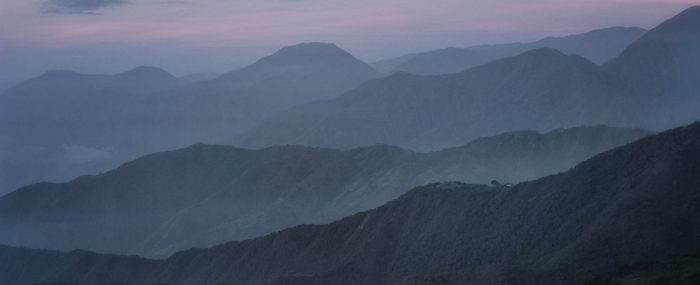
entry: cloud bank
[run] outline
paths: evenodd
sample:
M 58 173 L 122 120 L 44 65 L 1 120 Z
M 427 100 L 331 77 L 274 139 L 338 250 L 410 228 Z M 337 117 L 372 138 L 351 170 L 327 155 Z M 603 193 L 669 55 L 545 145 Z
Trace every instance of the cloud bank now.
M 128 4 L 128 0 L 47 0 L 42 4 L 41 11 L 44 13 L 71 14 L 96 14 L 96 11 L 103 8 Z

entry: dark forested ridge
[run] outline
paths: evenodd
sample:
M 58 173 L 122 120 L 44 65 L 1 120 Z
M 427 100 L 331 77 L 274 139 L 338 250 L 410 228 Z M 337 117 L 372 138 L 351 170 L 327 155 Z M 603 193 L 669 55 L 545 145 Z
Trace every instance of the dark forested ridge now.
M 207 246 L 226 241 L 251 238 L 298 224 L 328 222 L 364 210 L 371 209 L 399 196 L 412 187 L 432 182 L 457 180 L 487 183 L 494 179 L 504 183 L 528 180 L 565 170 L 596 154 L 641 138 L 650 132 L 634 129 L 622 129 L 599 126 L 558 130 L 544 134 L 526 131 L 509 133 L 477 140 L 461 147 L 430 153 L 417 153 L 395 147 L 378 145 L 345 151 L 297 146 L 283 146 L 257 150 L 199 144 L 180 150 L 150 155 L 128 163 L 105 174 L 81 177 L 71 182 L 58 184 L 42 183 L 26 187 L 0 198 L 0 243 L 25 246 L 68 250 L 78 248 L 104 252 L 164 256 L 178 250 Z
M 548 130 L 553 128 L 597 124 L 650 128 L 660 130 L 686 124 L 698 119 L 700 105 L 698 79 L 700 40 L 700 8 L 693 7 L 651 30 L 629 46 L 621 55 L 601 67 L 579 56 L 567 55 L 553 49 L 540 49 L 526 52 L 517 56 L 494 61 L 456 74 L 423 76 L 400 73 L 384 78 L 370 81 L 336 99 L 303 105 L 281 114 L 266 123 L 243 134 L 237 141 L 247 146 L 260 146 L 289 143 L 333 147 L 350 147 L 372 143 L 383 143 L 415 149 L 436 149 L 457 145 L 463 141 L 500 132 L 522 129 Z
M 700 122 L 690 126 L 668 131 L 598 155 L 566 172 L 509 187 L 447 183 L 433 184 L 417 188 L 379 208 L 357 214 L 327 225 L 303 225 L 247 241 L 226 243 L 212 248 L 183 251 L 165 260 L 145 260 L 126 257 L 97 255 L 80 252 L 64 253 L 8 248 L 2 248 L 0 257 L 13 259 L 28 266 L 17 267 L 15 262 L 0 262 L 2 283 L 22 285 L 45 280 L 89 284 L 100 282 L 132 282 L 136 284 L 388 284 L 415 283 L 421 280 L 442 280 L 456 284 L 569 284 L 580 284 L 625 265 L 683 255 L 700 250 L 700 219 L 697 215 L 700 194 Z M 24 272 L 37 272 L 31 278 Z
M 613 272 L 602 275 L 586 283 L 586 285 L 650 285 L 661 284 L 684 285 L 691 285 L 700 284 L 700 254 L 696 254 L 644 262 L 625 266 Z

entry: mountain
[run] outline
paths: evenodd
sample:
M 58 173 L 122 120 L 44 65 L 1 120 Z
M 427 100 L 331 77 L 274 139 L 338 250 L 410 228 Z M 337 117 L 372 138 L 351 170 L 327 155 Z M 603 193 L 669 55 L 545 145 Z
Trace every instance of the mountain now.
M 481 52 L 491 56 L 502 57 L 515 55 L 532 49 L 548 47 L 557 49 L 566 54 L 575 54 L 584 57 L 597 64 L 602 64 L 616 57 L 628 46 L 633 42 L 643 36 L 647 31 L 644 29 L 636 27 L 612 27 L 594 30 L 589 32 L 561 37 L 549 37 L 530 43 L 522 43 L 491 45 L 484 45 L 471 47 L 474 51 Z
M 431 150 L 460 145 L 475 138 L 500 132 L 524 129 L 549 130 L 556 128 L 609 122 L 620 113 L 609 108 L 627 100 L 617 91 L 614 79 L 594 64 L 579 56 L 567 56 L 554 49 L 537 49 L 515 57 L 503 59 L 459 73 L 439 76 L 422 76 L 400 73 L 386 78 L 370 81 L 334 100 L 320 101 L 294 108 L 243 134 L 236 140 L 236 144 L 253 147 L 281 144 L 295 144 L 344 148 L 379 143 L 394 145 L 419 150 Z
M 158 68 L 142 67 L 117 75 L 84 75 L 69 71 L 52 71 L 12 88 L 0 96 L 0 194 L 21 186 L 44 180 L 63 182 L 82 174 L 99 172 L 148 153 L 179 148 L 199 142 L 218 143 L 229 142 L 234 135 L 285 108 L 315 100 L 337 96 L 368 79 L 378 76 L 376 71 L 333 44 L 311 43 L 287 47 L 249 66 L 208 81 L 188 82 L 177 78 Z M 97 155 L 99 159 L 83 163 L 74 163 L 75 150 L 80 150 L 78 160 L 83 161 L 85 156 Z
M 213 80 L 196 82 L 174 92 L 167 92 L 152 103 L 156 111 L 154 119 L 164 124 L 178 126 L 196 123 L 197 128 L 192 127 L 188 133 L 178 132 L 185 137 L 173 138 L 181 141 L 194 142 L 201 141 L 217 143 L 225 142 L 226 135 L 231 136 L 253 126 L 272 115 L 287 108 L 316 100 L 334 98 L 368 80 L 380 75 L 368 65 L 333 44 L 321 43 L 305 43 L 297 45 L 285 47 L 247 67 L 223 75 Z
M 700 283 L 700 254 L 684 256 L 667 259 L 644 262 L 637 264 L 625 266 L 615 271 L 596 278 L 585 285 L 645 285 L 664 284 L 691 285 Z
M 72 178 L 82 173 L 105 170 L 115 166 L 119 161 L 116 157 L 122 155 L 128 156 L 121 147 L 139 137 L 124 135 L 133 130 L 143 130 L 136 118 L 143 103 L 150 93 L 176 89 L 185 83 L 161 69 L 153 67 L 139 67 L 126 72 L 112 75 L 90 75 L 62 70 L 54 70 L 10 88 L 0 96 L 0 194 L 43 179 L 48 180 L 60 180 Z
M 95 133 L 102 129 L 104 125 L 114 119 L 113 115 L 125 109 L 130 110 L 145 98 L 149 93 L 168 90 L 181 86 L 183 82 L 161 69 L 153 67 L 139 67 L 126 72 L 112 75 L 89 75 L 63 70 L 49 71 L 39 77 L 28 80 L 7 90 L 0 98 L 0 126 L 4 134 L 29 144 L 34 144 L 50 138 L 59 143 L 67 143 L 72 139 L 87 141 L 94 140 Z M 80 133 L 76 129 L 84 129 Z
M 640 98 L 646 112 L 661 113 L 665 115 L 664 120 L 650 120 L 649 125 L 658 128 L 665 128 L 680 124 L 686 124 L 697 119 L 697 111 L 700 106 L 700 82 L 697 75 L 700 74 L 700 21 L 700 6 L 696 6 L 687 9 L 678 15 L 666 21 L 646 34 L 627 48 L 621 55 L 603 66 L 607 71 L 629 82 L 629 92 Z
M 200 72 L 202 73 L 197 73 L 191 74 L 181 77 L 181 79 L 186 80 L 190 82 L 195 82 L 215 79 L 222 75 L 221 73 L 209 72 Z
M 420 284 L 420 280 L 436 280 L 441 284 L 580 284 L 625 265 L 691 254 L 700 250 L 700 219 L 697 215 L 700 193 L 700 123 L 662 133 L 598 155 L 563 173 L 511 186 L 492 186 L 455 183 L 440 183 L 419 187 L 376 209 L 360 213 L 327 225 L 303 225 L 246 241 L 225 243 L 211 248 L 183 251 L 163 260 L 143 260 L 132 257 L 108 256 L 78 252 L 64 253 L 0 247 L 0 258 L 14 262 L 0 262 L 0 277 L 4 283 L 22 285 L 41 280 L 93 284 L 100 282 L 131 282 L 135 284 L 327 284 Z
M 417 153 L 394 147 L 378 145 L 345 151 L 297 146 L 283 146 L 257 150 L 198 144 L 185 149 L 146 156 L 104 174 L 82 177 L 68 183 L 42 183 L 24 187 L 0 199 L 0 243 L 42 248 L 63 249 L 87 249 L 103 252 L 136 254 L 161 257 L 181 249 L 209 246 L 226 241 L 247 239 L 304 223 L 324 223 L 361 211 L 376 207 L 399 196 L 415 185 L 448 180 L 462 180 L 486 183 L 494 179 L 504 183 L 522 181 L 565 170 L 596 153 L 628 143 L 650 133 L 642 130 L 612 128 L 599 126 L 559 130 L 544 134 L 527 131 L 508 133 L 480 139 L 463 146 L 431 153 Z
M 60 282 L 49 282 L 53 279 L 60 278 L 60 275 L 68 276 L 81 274 L 80 270 L 90 267 L 96 271 L 105 272 L 112 271 L 116 274 L 102 274 L 98 277 L 92 276 L 87 272 L 82 272 L 86 280 L 90 278 L 111 279 L 123 280 L 124 276 L 137 276 L 144 275 L 155 268 L 156 262 L 135 256 L 129 257 L 106 255 L 100 255 L 95 253 L 83 251 L 73 251 L 69 253 L 54 251 L 19 248 L 0 246 L 0 263 L 5 266 L 0 273 L 0 283 L 10 285 L 31 285 L 35 284 L 52 285 L 75 285 L 75 282 L 68 283 Z M 98 285 L 94 283 L 84 283 L 83 285 L 91 284 Z M 114 283 L 109 282 L 110 285 L 119 285 Z
M 389 74 L 393 72 L 399 65 L 410 60 L 418 54 L 413 52 L 412 54 L 408 54 L 394 58 L 386 59 L 370 63 L 371 66 L 377 71 L 383 74 Z
M 372 65 L 384 73 L 405 72 L 428 75 L 435 74 L 446 74 L 459 72 L 488 62 L 493 60 L 517 55 L 532 49 L 545 48 L 555 48 L 566 54 L 574 54 L 582 56 L 597 64 L 601 64 L 617 56 L 630 44 L 642 36 L 647 30 L 634 27 L 612 27 L 604 29 L 595 30 L 585 33 L 560 37 L 548 37 L 534 42 L 487 45 L 481 45 L 464 48 L 452 48 L 435 50 L 417 54 L 411 54 L 396 58 L 377 62 Z
M 700 81 L 693 79 L 700 66 L 698 8 L 691 8 L 654 28 L 609 63 L 599 66 L 577 55 L 567 55 L 550 48 L 531 50 L 516 56 L 498 60 L 457 73 L 425 76 L 397 73 L 391 76 L 370 81 L 335 99 L 315 102 L 291 109 L 240 135 L 233 140 L 238 146 L 257 147 L 279 144 L 298 144 L 343 148 L 376 143 L 384 143 L 417 150 L 431 150 L 460 145 L 477 137 L 488 136 L 501 132 L 523 129 L 546 131 L 556 128 L 599 124 L 660 130 L 685 124 L 698 119 Z M 655 46 L 669 52 L 654 52 Z
M 388 73 L 401 72 L 406 72 L 414 74 L 428 75 L 437 74 L 448 74 L 463 71 L 472 67 L 484 64 L 498 58 L 486 54 L 469 48 L 453 48 L 440 49 L 410 56 L 410 58 L 399 64 L 392 70 Z M 405 58 L 404 56 L 397 59 Z

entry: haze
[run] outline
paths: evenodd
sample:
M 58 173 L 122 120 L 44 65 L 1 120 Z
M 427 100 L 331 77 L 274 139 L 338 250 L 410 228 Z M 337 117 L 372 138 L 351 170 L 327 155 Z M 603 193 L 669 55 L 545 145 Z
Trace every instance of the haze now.
M 126 70 L 138 65 L 160 66 L 179 76 L 201 72 L 224 72 L 246 65 L 284 45 L 312 41 L 334 42 L 367 62 L 408 53 L 452 46 L 534 40 L 546 36 L 553 36 L 584 32 L 592 29 L 620 25 L 650 28 L 694 2 L 681 0 L 614 0 L 562 1 L 548 0 L 526 1 L 465 1 L 449 0 L 427 1 L 408 0 L 370 1 L 273 0 L 263 1 L 229 0 L 180 1 L 156 0 L 44 0 L 40 1 L 4 0 L 0 3 L 0 88 L 39 74 L 49 69 L 67 69 L 91 73 L 112 73 Z

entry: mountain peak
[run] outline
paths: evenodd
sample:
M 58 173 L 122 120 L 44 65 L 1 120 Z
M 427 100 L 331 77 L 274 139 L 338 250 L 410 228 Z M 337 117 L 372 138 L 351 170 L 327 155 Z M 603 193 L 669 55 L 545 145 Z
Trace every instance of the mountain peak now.
M 343 52 L 343 50 L 339 48 L 336 44 L 332 43 L 314 42 L 310 42 L 306 43 L 302 43 L 294 45 L 286 46 L 280 49 L 277 53 L 299 53 L 320 52 Z
M 139 79 L 177 79 L 176 77 L 161 68 L 157 67 L 149 66 L 140 66 L 131 70 L 121 73 L 115 75 L 115 76 L 124 78 Z
M 669 37 L 678 36 L 678 34 L 683 33 L 692 32 L 696 34 L 699 29 L 700 31 L 700 6 L 694 6 L 687 9 L 673 17 L 667 20 L 661 24 L 657 27 L 651 30 L 649 34 L 653 36 L 661 33 L 665 34 Z
M 700 47 L 700 6 L 695 6 L 687 9 L 662 23 L 648 32 L 638 40 L 632 44 L 619 56 L 603 66 L 610 72 L 635 83 L 643 92 L 649 92 L 653 90 L 658 94 L 662 93 L 664 88 L 671 88 L 675 90 L 683 90 L 689 94 L 695 94 L 697 86 L 696 76 L 700 62 L 700 57 L 697 52 Z
M 516 66 L 527 67 L 527 69 L 546 70 L 551 70 L 563 67 L 574 67 L 592 70 L 598 68 L 595 64 L 580 56 L 576 55 L 566 55 L 557 49 L 551 48 L 538 48 L 536 49 L 530 50 L 516 56 L 504 59 L 488 64 L 482 67 L 496 66 L 501 67 L 505 64 L 507 66 Z
M 322 61 L 329 61 L 336 62 L 340 60 L 347 60 L 358 61 L 356 58 L 346 51 L 331 43 L 310 42 L 312 43 L 305 43 L 284 47 L 273 54 L 258 61 L 257 64 L 273 64 L 296 63 L 300 63 Z
M 696 17 L 694 18 L 700 17 L 700 5 L 695 5 L 697 6 L 693 6 L 686 9 L 678 15 L 675 17 Z

